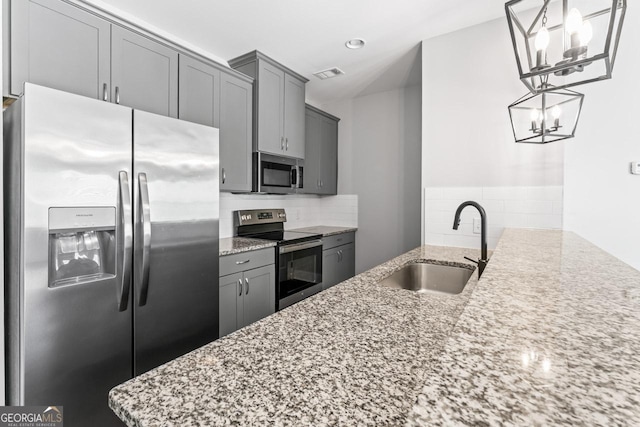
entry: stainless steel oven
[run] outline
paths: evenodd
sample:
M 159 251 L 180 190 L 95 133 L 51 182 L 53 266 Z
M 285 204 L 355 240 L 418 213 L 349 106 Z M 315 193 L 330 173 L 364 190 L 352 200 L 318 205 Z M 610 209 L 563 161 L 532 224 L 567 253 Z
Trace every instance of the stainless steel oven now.
M 276 297 L 276 311 L 287 307 L 322 290 L 322 235 L 297 231 L 285 231 L 283 223 L 287 221 L 284 209 L 261 209 L 259 210 L 249 210 L 235 211 L 234 216 L 235 235 L 268 240 L 276 242 Z
M 259 152 L 254 152 L 254 191 L 258 192 L 282 194 L 294 193 L 303 188 L 303 175 L 304 165 L 302 159 L 298 159 L 267 154 Z
M 277 298 L 276 298 L 278 305 L 277 309 L 282 309 L 322 290 L 322 240 L 312 240 L 299 243 L 290 244 L 282 243 L 278 246 L 279 251 L 278 264 L 278 282 L 276 287 L 278 292 Z

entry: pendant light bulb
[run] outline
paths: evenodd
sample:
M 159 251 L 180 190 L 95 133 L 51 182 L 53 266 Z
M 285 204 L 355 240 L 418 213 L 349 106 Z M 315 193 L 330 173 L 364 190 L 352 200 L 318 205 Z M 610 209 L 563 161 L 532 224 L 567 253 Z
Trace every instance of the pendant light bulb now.
M 554 119 L 559 119 L 560 116 L 562 112 L 561 108 L 557 105 L 555 105 L 551 110 L 551 114 Z
M 535 49 L 538 51 L 547 49 L 549 45 L 550 38 L 549 33 L 546 27 L 542 27 L 537 33 L 535 40 Z
M 572 8 L 569 13 L 566 22 L 565 27 L 565 31 L 569 34 L 573 34 L 578 32 L 582 30 L 583 24 L 583 19 L 581 13 L 576 8 Z
M 536 108 L 532 109 L 530 114 L 530 118 L 532 122 L 538 121 L 540 117 L 540 113 Z
M 587 46 L 590 41 L 592 40 L 593 36 L 593 29 L 592 25 L 589 21 L 585 21 L 583 25 L 581 30 L 580 31 L 580 37 L 581 45 L 583 46 Z

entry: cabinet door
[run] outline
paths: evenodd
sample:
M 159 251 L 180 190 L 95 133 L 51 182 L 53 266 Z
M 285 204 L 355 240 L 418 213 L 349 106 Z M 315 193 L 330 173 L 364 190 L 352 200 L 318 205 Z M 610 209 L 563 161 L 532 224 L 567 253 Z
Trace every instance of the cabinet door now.
M 93 98 L 104 99 L 103 91 L 108 90 L 110 79 L 110 24 L 95 16 L 63 2 L 52 0 L 12 0 L 11 5 L 11 95 L 21 95 L 25 81 Z
M 284 82 L 285 76 L 284 72 L 273 66 L 263 61 L 258 61 L 258 117 L 258 149 L 262 151 L 278 155 L 284 154 L 284 138 L 283 134 L 284 130 L 283 126 L 284 120 Z
M 213 127 L 219 127 L 220 115 L 220 71 L 216 68 L 187 56 L 179 55 L 179 107 L 178 118 L 189 121 Z
M 320 164 L 321 194 L 333 195 L 337 194 L 337 163 L 338 123 L 334 120 L 326 117 L 322 117 L 321 122 L 321 136 L 322 140 L 320 145 L 321 149 Z
M 339 258 L 338 251 L 341 247 L 338 247 L 327 250 L 323 250 L 322 280 L 323 290 L 325 290 L 339 283 L 340 271 Z
M 284 102 L 284 126 L 285 148 L 285 155 L 292 157 L 304 159 L 305 155 L 305 83 L 285 73 Z
M 177 117 L 178 102 L 178 53 L 169 48 L 143 36 L 113 24 L 112 29 L 112 100 L 123 105 L 149 112 L 172 117 Z
M 305 160 L 304 179 L 305 179 L 303 192 L 309 194 L 321 194 L 320 182 L 321 152 L 322 139 L 321 134 L 322 127 L 321 116 L 317 113 L 307 109 L 305 116 Z
M 220 128 L 220 191 L 250 192 L 252 188 L 252 125 L 253 103 L 252 84 L 222 72 L 221 77 Z
M 355 246 L 353 242 L 349 244 L 343 245 L 337 248 L 340 252 L 339 273 L 338 282 L 341 282 L 347 280 L 355 275 Z
M 221 277 L 219 281 L 219 336 L 221 337 L 233 332 L 241 327 L 242 315 L 242 298 L 241 294 L 244 294 L 243 276 L 241 272 Z
M 273 264 L 244 272 L 245 287 L 244 292 L 243 302 L 244 320 L 242 326 L 246 326 L 267 316 L 275 312 L 275 267 Z

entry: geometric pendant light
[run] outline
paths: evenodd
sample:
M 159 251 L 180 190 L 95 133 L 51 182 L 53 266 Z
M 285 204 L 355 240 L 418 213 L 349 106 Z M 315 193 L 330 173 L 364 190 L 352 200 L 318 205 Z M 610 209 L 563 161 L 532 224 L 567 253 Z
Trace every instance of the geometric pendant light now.
M 515 139 L 517 143 L 531 143 L 544 144 L 574 137 L 582 106 L 584 95 L 568 89 L 559 89 L 546 86 L 541 93 L 537 94 L 528 93 L 509 106 L 509 112 Z
M 505 9 L 520 79 L 533 95 L 611 78 L 627 5 L 627 0 L 510 0 L 505 5 Z

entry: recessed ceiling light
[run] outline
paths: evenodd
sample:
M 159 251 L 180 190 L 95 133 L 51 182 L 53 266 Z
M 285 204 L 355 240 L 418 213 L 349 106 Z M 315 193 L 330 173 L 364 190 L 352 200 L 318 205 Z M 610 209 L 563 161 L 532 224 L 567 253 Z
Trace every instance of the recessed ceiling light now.
M 350 40 L 345 43 L 345 46 L 350 49 L 358 49 L 363 48 L 366 42 L 364 39 L 359 38 L 355 38 Z

